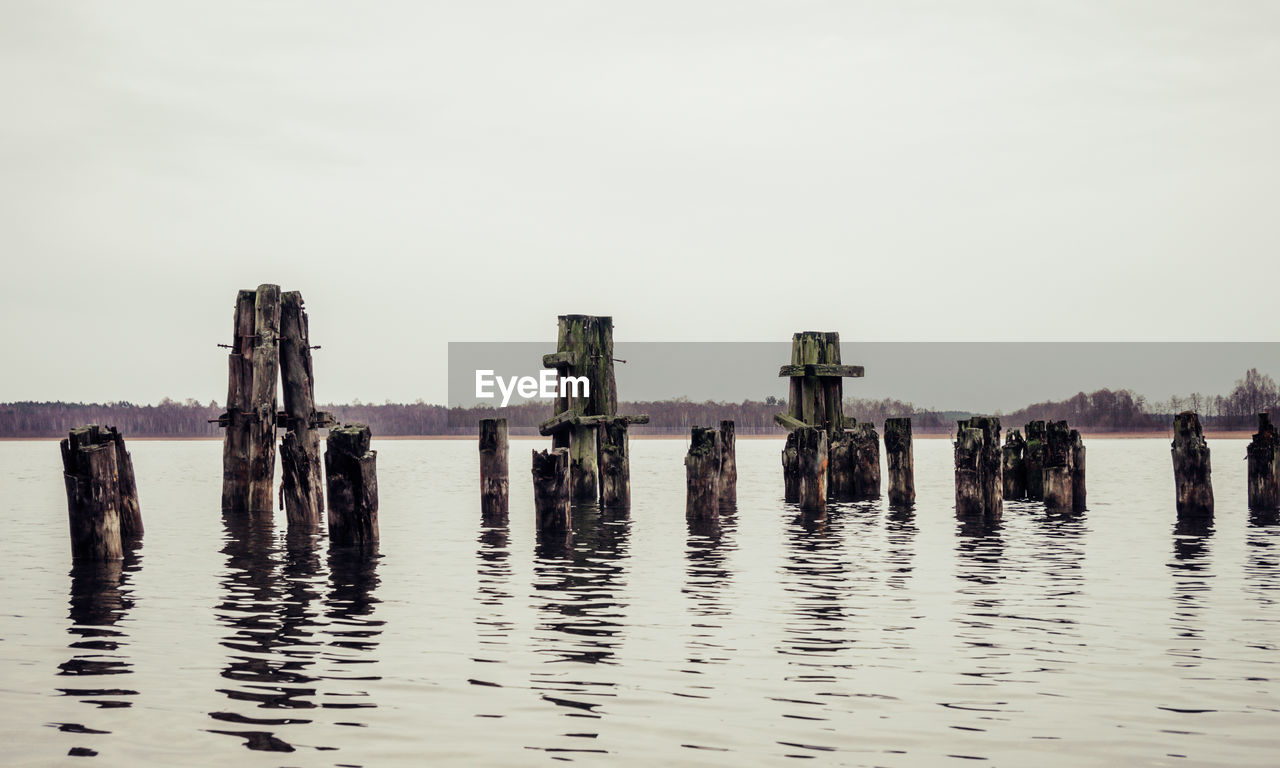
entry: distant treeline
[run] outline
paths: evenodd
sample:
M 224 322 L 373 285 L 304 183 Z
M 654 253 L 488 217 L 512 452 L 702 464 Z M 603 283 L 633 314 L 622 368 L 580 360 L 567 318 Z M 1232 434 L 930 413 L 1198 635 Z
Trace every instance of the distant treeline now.
M 1066 419 L 1075 427 L 1096 431 L 1140 431 L 1168 429 L 1174 414 L 1187 409 L 1198 411 L 1207 427 L 1238 429 L 1255 427 L 1257 413 L 1267 411 L 1280 422 L 1280 392 L 1274 379 L 1251 368 L 1229 394 L 1210 396 L 1198 393 L 1153 403 L 1129 389 L 1082 392 L 1064 401 L 1036 403 L 1008 414 L 999 414 L 1006 428 L 1019 428 L 1033 419 Z M 94 423 L 116 426 L 129 437 L 218 437 L 222 432 L 212 421 L 224 411 L 215 401 L 203 405 L 191 399 L 181 402 L 166 399 L 156 405 L 136 405 L 125 402 L 98 404 L 54 402 L 21 402 L 0 404 L 0 437 L 62 437 L 73 427 Z M 508 418 L 512 434 L 536 434 L 538 424 L 552 416 L 550 403 L 537 402 L 503 408 L 451 408 L 419 402 L 410 404 L 331 404 L 318 407 L 333 413 L 339 422 L 366 422 L 376 436 L 474 435 L 478 418 L 500 416 Z M 772 418 L 787 407 L 784 401 L 774 397 L 737 403 L 695 402 L 684 399 L 619 403 L 619 414 L 649 414 L 650 424 L 633 426 L 635 434 L 686 434 L 692 425 L 713 425 L 724 419 L 734 419 L 738 434 L 783 434 Z M 958 420 L 973 415 L 968 412 L 924 409 L 896 400 L 845 399 L 845 414 L 881 427 L 886 417 L 911 416 L 916 433 L 950 433 Z

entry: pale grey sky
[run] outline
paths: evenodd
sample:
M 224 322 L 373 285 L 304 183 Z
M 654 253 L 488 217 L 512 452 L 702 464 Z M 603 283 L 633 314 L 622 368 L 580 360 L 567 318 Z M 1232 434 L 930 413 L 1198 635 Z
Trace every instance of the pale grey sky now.
M 613 314 L 619 339 L 785 341 L 794 330 L 837 329 L 845 340 L 1277 340 L 1280 231 L 1280 4 L 1272 2 L 698 2 L 150 2 L 68 3 L 2 1 L 0 13 L 0 243 L 4 352 L 0 399 L 225 399 L 225 350 L 236 289 L 273 281 L 304 293 L 310 312 L 320 401 L 445 400 L 447 341 L 548 340 L 561 312 Z

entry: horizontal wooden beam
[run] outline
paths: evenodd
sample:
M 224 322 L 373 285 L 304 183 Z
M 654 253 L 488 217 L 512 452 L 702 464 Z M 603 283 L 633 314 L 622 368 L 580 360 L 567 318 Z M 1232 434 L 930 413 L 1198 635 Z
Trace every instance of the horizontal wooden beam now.
M 779 377 L 805 377 L 809 376 L 824 377 L 851 377 L 855 378 L 864 376 L 864 366 L 859 366 L 832 364 L 807 364 L 803 365 L 785 365 L 780 367 Z
M 780 413 L 773 416 L 775 422 L 789 430 L 793 430 L 811 425 L 809 425 L 789 415 Z
M 594 415 L 588 416 L 567 411 L 540 424 L 539 429 L 540 434 L 546 436 L 552 435 L 558 430 L 569 427 L 599 425 L 620 418 L 624 419 L 630 424 L 647 424 L 650 420 L 648 415 L 611 416 L 603 415 Z
M 553 353 L 544 355 L 542 359 L 544 368 L 555 368 L 572 364 L 573 353 L 566 351 Z

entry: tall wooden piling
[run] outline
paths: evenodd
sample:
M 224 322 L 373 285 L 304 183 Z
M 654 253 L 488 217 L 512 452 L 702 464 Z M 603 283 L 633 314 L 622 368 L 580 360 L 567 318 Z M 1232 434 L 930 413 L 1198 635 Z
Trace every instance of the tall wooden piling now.
M 315 412 L 314 380 L 308 320 L 301 293 L 287 292 L 281 296 L 279 356 L 284 408 L 283 425 L 287 430 L 280 449 L 282 472 L 282 494 L 289 524 L 309 528 L 318 527 L 325 511 L 324 490 L 320 462 L 320 443 L 317 427 L 331 425 L 328 414 Z
M 549 451 L 532 451 L 532 477 L 537 530 L 541 532 L 568 532 L 571 527 L 570 459 L 568 448 L 554 448 Z
M 1001 425 L 997 417 L 977 416 L 959 422 L 954 450 L 957 515 L 963 517 L 978 515 L 989 521 L 1000 520 L 1003 508 L 1003 485 L 1001 467 L 1002 462 L 1000 442 Z
M 630 509 L 629 450 L 629 420 L 625 417 L 615 417 L 601 424 L 599 434 L 599 473 L 601 489 L 601 505 L 606 508 L 619 509 Z
M 915 498 L 912 426 L 910 418 L 890 418 L 885 421 L 884 436 L 886 459 L 888 474 L 888 498 L 890 507 L 896 509 L 907 509 L 914 505 Z
M 349 424 L 329 430 L 324 458 L 328 495 L 328 528 L 331 542 L 341 545 L 362 545 L 376 543 L 379 538 L 378 508 L 379 504 L 376 470 L 376 451 L 371 450 L 371 431 L 365 424 Z
M 852 431 L 846 430 L 840 434 L 840 438 L 829 442 L 828 447 L 828 464 L 827 495 L 829 500 L 844 502 L 855 500 L 855 451 Z
M 479 451 L 482 519 L 489 524 L 505 524 L 508 518 L 509 494 L 508 426 L 506 418 L 486 418 L 479 420 Z
M 1280 507 L 1280 436 L 1267 413 L 1259 413 L 1258 418 L 1258 432 L 1253 435 L 1247 450 L 1247 469 L 1248 505 L 1251 510 L 1265 512 L 1273 511 Z
M 1026 497 L 1027 474 L 1026 465 L 1026 443 L 1019 430 L 1015 429 L 1009 432 L 1002 450 L 1002 463 L 1003 495 L 1006 500 L 1017 500 Z
M 869 500 L 879 498 L 881 494 L 881 476 L 879 435 L 871 422 L 857 423 L 849 430 L 851 451 L 850 456 L 852 471 L 854 496 L 855 500 Z
M 1072 507 L 1075 512 L 1085 511 L 1087 507 L 1086 468 L 1086 451 L 1082 437 L 1078 430 L 1072 429 L 1070 433 L 1071 457 Z
M 736 505 L 736 490 L 737 480 L 736 457 L 736 429 L 734 420 L 720 420 L 719 432 L 721 455 L 719 484 L 720 482 L 720 503 L 726 505 Z
M 720 432 L 711 427 L 695 427 L 690 432 L 689 451 L 684 458 L 685 492 L 685 515 L 690 518 L 702 520 L 718 520 L 720 516 L 720 461 L 721 457 Z
M 791 431 L 787 435 L 781 457 L 782 461 L 784 481 L 784 502 L 793 503 L 799 501 L 800 487 L 800 478 L 799 457 L 797 445 L 797 439 L 795 431 Z
M 1048 511 L 1070 511 L 1074 509 L 1072 482 L 1072 448 L 1067 421 L 1051 421 L 1046 424 L 1046 447 L 1042 472 L 1043 500 Z
M 815 427 L 802 427 L 795 430 L 798 461 L 799 491 L 799 504 L 802 511 L 809 512 L 825 512 L 827 500 L 828 454 L 828 443 L 826 431 Z
M 73 559 L 89 561 L 117 560 L 123 558 L 123 540 L 120 507 L 119 467 L 114 438 L 104 435 L 97 425 L 74 430 L 60 444 L 64 470 L 64 483 L 66 491 L 71 544 Z
M 1035 420 L 1026 424 L 1026 499 L 1034 501 L 1043 501 L 1043 472 L 1046 447 L 1046 422 L 1042 420 Z
M 1176 415 L 1174 422 L 1174 437 L 1171 448 L 1174 469 L 1177 513 L 1179 518 L 1210 517 L 1214 511 L 1214 499 L 1211 480 L 1210 450 L 1204 438 L 1197 413 L 1186 411 Z
M 231 512 L 248 512 L 250 477 L 249 463 L 252 417 L 251 405 L 256 291 L 242 289 L 238 294 L 233 316 L 233 333 L 228 360 L 229 364 L 227 410 L 219 419 L 224 429 L 222 509 Z
M 226 430 L 224 449 L 223 509 L 227 511 L 270 511 L 274 500 L 273 480 L 276 451 L 277 406 L 276 389 L 279 370 L 279 339 L 281 316 L 281 295 L 279 285 L 263 284 L 255 291 L 240 291 L 235 310 L 229 368 L 227 411 L 217 420 Z

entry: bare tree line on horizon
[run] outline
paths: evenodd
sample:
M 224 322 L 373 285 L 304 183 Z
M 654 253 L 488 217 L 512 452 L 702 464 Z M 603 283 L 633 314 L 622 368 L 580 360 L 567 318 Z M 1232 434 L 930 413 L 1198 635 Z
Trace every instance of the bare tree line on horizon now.
M 1075 427 L 1098 431 L 1155 431 L 1168 429 L 1174 414 L 1186 410 L 1197 411 L 1208 428 L 1247 429 L 1254 427 L 1257 413 L 1268 412 L 1280 421 L 1280 390 L 1273 378 L 1253 368 L 1225 395 L 1191 394 L 1153 403 L 1131 389 L 1102 389 L 1089 393 L 1081 392 L 1065 400 L 1034 403 L 1009 413 L 997 412 L 1008 429 L 1036 419 L 1067 420 Z M 156 405 L 137 405 L 126 402 L 91 403 L 19 402 L 0 404 L 0 437 L 62 437 L 72 428 L 92 423 L 116 426 L 128 435 L 142 437 L 219 437 L 222 431 L 213 423 L 223 410 L 215 400 L 203 405 L 192 398 L 181 402 L 166 398 Z M 538 401 L 500 408 L 485 407 L 453 408 L 423 402 L 371 404 L 355 403 L 321 405 L 341 422 L 364 422 L 379 436 L 473 435 L 479 418 L 498 416 L 508 418 L 512 434 L 537 434 L 537 424 L 551 417 L 551 404 Z M 650 424 L 632 426 L 635 434 L 685 434 L 694 424 L 714 424 L 723 419 L 734 419 L 738 434 L 784 434 L 772 417 L 785 409 L 785 400 L 773 396 L 736 403 L 708 401 L 696 402 L 683 398 L 658 401 L 632 401 L 619 403 L 620 411 L 649 414 Z M 888 417 L 911 417 L 918 433 L 950 433 L 956 421 L 973 413 L 922 408 L 900 400 L 845 398 L 845 412 L 857 420 L 881 425 Z

